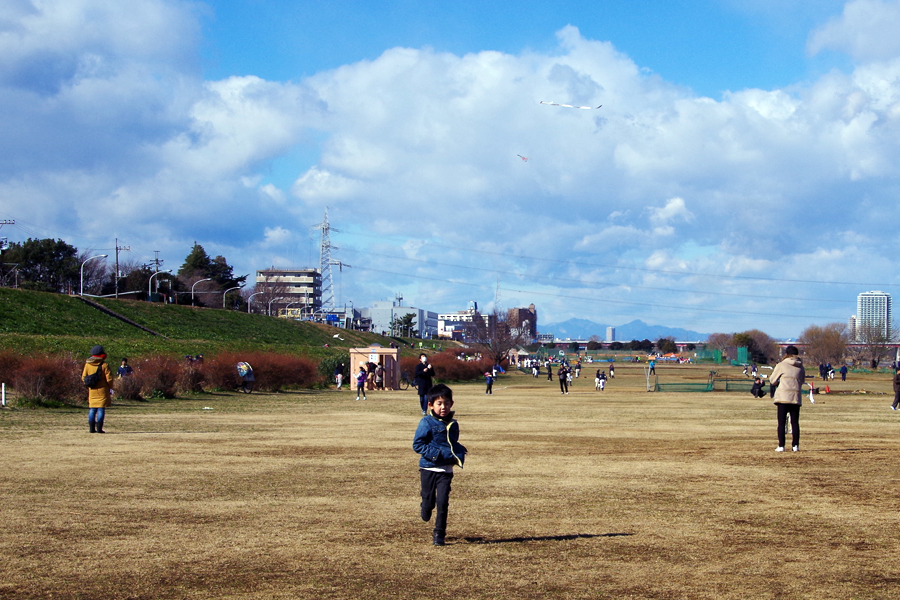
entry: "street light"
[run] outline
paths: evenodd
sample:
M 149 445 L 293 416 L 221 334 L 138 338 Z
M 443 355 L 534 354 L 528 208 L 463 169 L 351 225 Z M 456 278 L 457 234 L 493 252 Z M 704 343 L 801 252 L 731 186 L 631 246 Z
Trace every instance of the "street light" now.
M 251 304 L 252 298 L 263 293 L 264 292 L 257 292 L 259 293 L 255 293 L 248 297 L 247 303 L 248 309 L 248 313 L 252 312 L 251 311 Z
M 191 306 L 194 306 L 194 289 L 196 285 L 202 282 L 212 280 L 212 278 L 206 278 L 198 281 L 193 284 L 191 290 Z
M 267 315 L 271 317 L 271 306 L 272 302 L 283 300 L 283 298 L 277 297 L 271 299 L 268 303 Z
M 84 265 L 89 261 L 98 258 L 105 258 L 109 256 L 106 254 L 101 254 L 103 255 L 98 255 L 90 257 L 84 261 L 81 265 L 80 274 L 81 272 L 80 283 L 80 295 L 83 296 L 83 285 Z
M 226 297 L 228 292 L 235 290 L 242 289 L 243 286 L 236 286 L 238 287 L 233 287 L 226 290 L 223 294 L 223 309 L 226 308 Z
M 148 283 L 148 301 L 150 300 L 152 293 L 152 279 L 162 273 L 172 273 L 171 269 L 168 270 L 158 271 L 150 276 Z

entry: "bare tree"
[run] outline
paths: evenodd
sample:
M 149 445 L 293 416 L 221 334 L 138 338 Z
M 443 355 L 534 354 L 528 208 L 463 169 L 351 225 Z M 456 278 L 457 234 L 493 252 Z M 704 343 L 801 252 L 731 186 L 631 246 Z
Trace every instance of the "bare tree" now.
M 714 349 L 719 350 L 723 353 L 727 351 L 729 347 L 733 346 L 733 334 L 717 333 L 713 333 L 708 336 L 706 345 Z
M 78 254 L 77 259 L 80 266 L 79 277 L 83 276 L 83 285 L 85 293 L 91 295 L 100 295 L 103 289 L 104 283 L 108 280 L 109 272 L 105 259 L 99 260 L 87 260 L 91 257 L 96 255 L 96 252 L 90 249 L 86 249 Z
M 717 333 L 713 333 L 708 336 L 706 344 L 708 348 L 720 351 L 724 359 L 727 359 L 729 351 L 734 348 L 735 344 L 734 343 L 733 334 Z
M 857 337 L 857 345 L 855 355 L 856 361 L 861 362 L 865 361 L 872 369 L 877 368 L 879 362 L 887 356 L 892 349 L 889 345 L 897 340 L 896 327 L 888 328 L 882 323 L 857 325 L 856 331 Z
M 512 328 L 508 322 L 506 313 L 501 313 L 495 309 L 485 320 L 480 313 L 473 314 L 473 320 L 466 332 L 466 341 L 480 350 L 484 356 L 490 359 L 496 364 L 502 364 L 502 361 L 508 357 L 509 351 L 513 349 L 527 341 L 528 333 L 521 328 Z
M 805 345 L 805 353 L 813 363 L 821 364 L 842 362 L 847 350 L 847 343 L 849 338 L 846 325 L 837 321 L 824 326 L 810 325 L 801 334 L 797 341 Z
M 749 348 L 751 355 L 753 361 L 762 364 L 776 363 L 780 353 L 780 349 L 776 341 L 767 334 L 757 329 L 751 329 L 742 333 L 749 338 L 751 342 Z
M 279 303 L 284 303 L 289 287 L 282 277 L 275 276 L 275 277 L 266 276 L 264 281 L 260 282 L 245 292 L 247 300 L 252 296 L 256 296 L 251 303 L 265 308 L 253 311 L 264 314 L 270 314 L 270 311 L 277 311 Z

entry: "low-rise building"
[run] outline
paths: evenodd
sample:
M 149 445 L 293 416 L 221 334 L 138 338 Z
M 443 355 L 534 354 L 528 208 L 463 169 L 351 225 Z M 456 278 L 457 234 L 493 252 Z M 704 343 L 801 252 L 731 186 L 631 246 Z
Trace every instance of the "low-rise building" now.
M 372 307 L 358 309 L 359 318 L 370 323 L 370 331 L 385 335 L 400 335 L 420 338 L 427 339 L 438 337 L 438 313 L 414 307 L 401 306 L 398 301 L 382 301 L 373 303 Z M 399 331 L 396 326 L 398 321 L 410 314 L 413 315 L 411 331 Z
M 252 302 L 255 311 L 273 315 L 285 315 L 298 314 L 305 318 L 321 310 L 322 304 L 321 274 L 317 268 L 292 269 L 271 268 L 256 271 L 256 297 Z

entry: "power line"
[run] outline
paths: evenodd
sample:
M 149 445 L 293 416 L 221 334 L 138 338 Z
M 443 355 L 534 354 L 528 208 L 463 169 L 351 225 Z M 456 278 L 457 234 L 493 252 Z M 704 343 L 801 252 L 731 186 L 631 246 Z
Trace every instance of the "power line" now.
M 548 278 L 543 276 L 529 276 L 532 281 L 544 281 L 548 284 L 555 282 L 565 282 L 577 284 L 581 286 L 600 285 L 615 287 L 625 287 L 644 290 L 670 292 L 690 294 L 700 294 L 744 298 L 755 298 L 767 300 L 782 300 L 855 305 L 855 301 L 845 300 L 834 300 L 818 298 L 805 298 L 770 296 L 741 293 L 721 292 L 648 286 L 626 283 L 618 283 L 603 281 L 586 282 L 581 280 L 561 277 Z M 403 260 L 437 266 L 504 275 L 521 275 L 515 272 L 504 270 L 458 265 L 430 260 L 391 255 L 370 251 L 365 251 L 366 255 L 377 256 L 397 260 Z M 350 251 L 362 254 L 364 252 L 352 249 Z
M 742 309 L 729 310 L 678 305 L 669 303 L 663 304 L 647 303 L 579 296 L 554 292 L 542 292 L 509 288 L 502 288 L 506 291 L 525 294 L 547 296 L 565 299 L 586 301 L 591 303 L 649 307 L 669 310 L 690 311 L 734 315 L 747 315 L 771 317 L 782 317 L 812 319 L 834 319 L 839 318 L 832 315 L 827 316 L 806 314 L 802 315 L 779 313 L 749 311 Z M 489 290 L 492 286 L 450 279 L 402 273 L 356 265 L 356 269 L 379 273 L 440 282 L 458 286 L 466 286 Z
M 730 275 L 722 273 L 705 273 L 693 271 L 680 271 L 620 265 L 599 264 L 581 261 L 567 260 L 538 257 L 521 254 L 514 254 L 438 244 L 427 240 L 424 245 L 456 251 L 500 257 L 510 259 L 523 259 L 558 264 L 597 268 L 611 270 L 626 270 L 684 276 L 713 277 L 719 279 L 732 279 L 750 281 L 813 284 L 830 285 L 841 285 L 883 287 L 898 287 L 900 283 L 828 281 L 736 275 Z M 378 236 L 359 233 L 346 234 L 347 235 L 372 238 L 381 241 L 385 240 L 384 236 Z M 583 253 L 588 255 L 592 253 Z

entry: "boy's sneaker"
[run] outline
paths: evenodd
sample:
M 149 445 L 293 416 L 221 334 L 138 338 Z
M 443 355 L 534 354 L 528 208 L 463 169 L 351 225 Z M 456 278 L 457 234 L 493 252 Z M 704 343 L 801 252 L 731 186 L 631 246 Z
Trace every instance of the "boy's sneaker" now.
M 784 447 L 782 446 L 780 446 L 775 449 L 776 452 L 784 452 Z
M 445 538 L 443 534 L 435 533 L 433 539 L 433 545 L 436 546 L 445 546 Z
M 792 447 L 792 451 L 794 452 L 798 452 L 799 450 L 799 446 L 796 446 L 796 445 Z
M 360 399 L 359 396 L 358 396 L 354 399 L 357 401 L 361 400 Z

